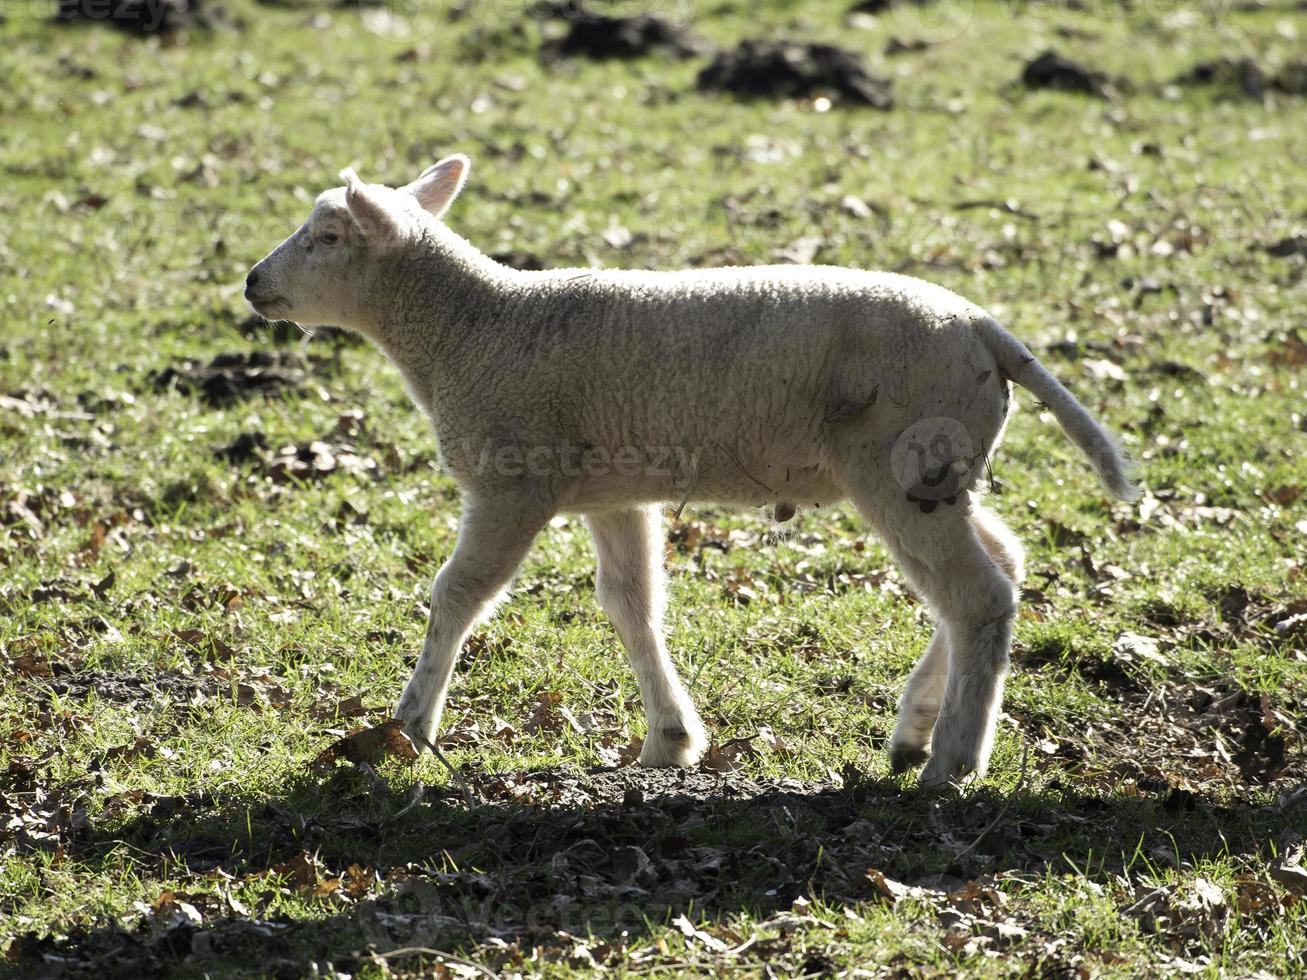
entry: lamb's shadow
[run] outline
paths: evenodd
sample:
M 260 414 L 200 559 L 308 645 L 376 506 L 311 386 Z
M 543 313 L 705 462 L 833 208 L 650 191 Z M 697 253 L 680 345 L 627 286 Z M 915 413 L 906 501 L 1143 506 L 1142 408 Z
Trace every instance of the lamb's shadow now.
M 1008 797 L 982 788 L 961 797 L 925 793 L 848 772 L 843 786 L 627 769 L 586 773 L 558 770 L 473 780 L 486 801 L 469 808 L 452 792 L 430 791 L 420 800 L 389 792 L 353 769 L 340 769 L 326 778 L 306 778 L 279 798 L 248 801 L 205 798 L 161 801 L 125 826 L 77 841 L 71 856 L 89 865 L 112 865 L 115 848 L 129 847 L 138 860 L 181 863 L 193 871 L 252 876 L 278 866 L 308 871 L 302 886 L 333 892 L 339 910 L 300 918 L 252 909 L 248 917 L 227 913 L 165 929 L 112 930 L 72 937 L 57 950 L 72 963 L 95 964 L 94 973 L 168 971 L 184 962 L 258 963 L 265 971 L 298 974 L 309 959 L 345 966 L 372 950 L 408 947 L 467 948 L 493 937 L 524 947 L 568 947 L 572 936 L 636 936 L 687 911 L 696 919 L 724 920 L 740 910 L 760 917 L 790 909 L 798 896 L 819 896 L 831 904 L 854 904 L 877 899 L 868 867 L 907 883 L 940 874 L 965 881 L 987 873 L 1072 871 L 1104 880 L 1143 853 L 1154 863 L 1197 863 L 1208 857 L 1257 850 L 1284 825 L 1285 814 L 1252 803 L 1216 808 L 1179 796 L 1100 799 L 1049 787 Z M 22 954 L 34 958 L 51 950 L 38 942 Z M 356 901 L 340 897 L 359 888 Z

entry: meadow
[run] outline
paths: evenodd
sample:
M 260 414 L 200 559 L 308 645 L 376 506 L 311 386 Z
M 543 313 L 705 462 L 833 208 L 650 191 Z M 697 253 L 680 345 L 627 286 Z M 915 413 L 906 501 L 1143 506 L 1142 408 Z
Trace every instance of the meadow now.
M 196 22 L 139 36 L 93 16 L 59 23 L 50 2 L 23 0 L 0 18 L 0 976 L 555 976 L 708 973 L 729 976 L 1302 976 L 1307 955 L 1307 333 L 1306 14 L 1300 0 L 873 3 L 595 0 L 605 15 L 652 15 L 687 34 L 690 49 L 597 59 L 567 47 L 567 9 L 519 0 L 230 0 L 191 7 Z M 715 742 L 697 771 L 644 771 L 630 765 L 644 725 L 632 674 L 593 593 L 593 549 L 580 518 L 557 518 L 536 543 L 499 615 L 475 632 L 456 671 L 441 743 L 463 784 L 383 728 L 422 643 L 431 578 L 453 545 L 459 501 L 429 430 L 381 353 L 351 336 L 260 322 L 240 297 L 246 270 L 295 228 L 342 167 L 397 185 L 452 151 L 471 155 L 472 176 L 447 221 L 482 249 L 516 266 L 676 267 L 803 261 L 889 269 L 939 282 L 988 307 L 1117 433 L 1140 463 L 1145 495 L 1136 505 L 1109 501 L 1071 443 L 1023 392 L 992 472 L 991 501 L 1030 549 L 1005 707 L 990 775 L 943 793 L 891 775 L 883 750 L 900 688 L 930 631 L 927 613 L 851 509 L 800 512 L 793 521 L 696 505 L 667 516 L 671 648 Z M 893 90 L 888 109 L 823 89 L 776 98 L 700 89 L 699 72 L 746 37 L 839 45 Z M 1024 67 L 1050 49 L 1088 69 L 1061 88 L 1027 83 Z

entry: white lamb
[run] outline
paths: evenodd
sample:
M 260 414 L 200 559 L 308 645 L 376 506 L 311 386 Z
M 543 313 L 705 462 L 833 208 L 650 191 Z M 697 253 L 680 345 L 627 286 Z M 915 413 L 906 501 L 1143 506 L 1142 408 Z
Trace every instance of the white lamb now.
M 457 653 L 476 622 L 493 608 L 540 529 L 560 510 L 584 514 L 595 539 L 598 599 L 616 626 L 636 674 L 649 726 L 639 761 L 646 766 L 694 765 L 708 739 L 665 646 L 662 504 L 692 501 L 771 506 L 782 521 L 798 506 L 823 506 L 848 498 L 877 532 L 938 618 L 935 634 L 906 684 L 888 754 L 896 772 L 927 761 L 920 782 L 936 786 L 986 769 L 1002 693 L 1022 566 L 1022 549 L 997 517 L 979 505 L 976 485 L 1005 428 L 1011 380 L 1036 393 L 1118 498 L 1135 497 L 1128 462 L 1113 439 L 1023 345 L 983 311 L 945 289 L 906 276 L 829 267 L 756 267 L 667 272 L 580 270 L 522 272 L 499 266 L 440 221 L 464 183 L 470 162 L 462 155 L 445 158 L 401 190 L 361 183 L 352 169 L 341 173 L 347 185 L 321 194 L 305 224 L 249 272 L 245 296 L 264 317 L 355 329 L 373 340 L 393 360 L 436 432 L 444 464 L 463 490 L 464 505 L 457 545 L 435 578 L 424 648 L 396 712 L 418 745 L 433 746 Z

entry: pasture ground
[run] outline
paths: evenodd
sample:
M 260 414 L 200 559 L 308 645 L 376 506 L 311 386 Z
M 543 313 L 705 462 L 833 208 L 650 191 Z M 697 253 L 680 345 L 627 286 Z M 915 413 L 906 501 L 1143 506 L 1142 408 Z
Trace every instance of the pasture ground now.
M 1307 423 L 1304 419 L 1307 99 L 1290 91 L 1307 21 L 1298 3 L 902 3 L 849 21 L 843 2 L 645 4 L 723 48 L 751 36 L 837 42 L 895 81 L 892 110 L 697 92 L 704 56 L 542 60 L 540 46 L 564 26 L 515 3 L 230 2 L 213 30 L 142 39 L 98 24 L 58 25 L 36 0 L 0 14 L 0 214 L 0 949 L 8 976 L 636 974 L 989 976 L 1300 975 L 1307 948 L 1302 852 L 1307 823 Z M 384 722 L 419 649 L 430 579 L 453 542 L 458 494 L 437 468 L 435 443 L 379 352 L 340 335 L 306 339 L 249 321 L 239 290 L 246 269 L 294 228 L 343 165 L 395 184 L 456 149 L 475 159 L 469 186 L 448 220 L 472 241 L 517 263 L 667 267 L 795 259 L 892 269 L 936 280 L 990 307 L 1119 433 L 1141 461 L 1148 494 L 1137 507 L 1109 502 L 1058 429 L 1024 396 L 994 467 L 998 508 L 1029 546 L 1029 576 L 992 773 L 958 793 L 925 793 L 890 775 L 882 749 L 898 691 L 930 627 L 923 610 L 849 511 L 801 512 L 793 523 L 692 505 L 669 529 L 672 647 L 717 743 L 710 769 L 680 775 L 623 766 L 643 726 L 632 676 L 593 597 L 593 552 L 580 521 L 561 518 L 542 535 L 500 616 L 477 631 L 457 671 L 443 737 L 478 799 L 469 807 L 439 764 L 363 745 L 362 764 L 322 754 L 351 730 Z M 1051 47 L 1111 78 L 1106 95 L 1025 89 L 1025 62 Z M 1250 97 L 1244 67 L 1195 84 L 1175 80 L 1216 58 L 1247 58 L 1266 71 L 1266 93 Z

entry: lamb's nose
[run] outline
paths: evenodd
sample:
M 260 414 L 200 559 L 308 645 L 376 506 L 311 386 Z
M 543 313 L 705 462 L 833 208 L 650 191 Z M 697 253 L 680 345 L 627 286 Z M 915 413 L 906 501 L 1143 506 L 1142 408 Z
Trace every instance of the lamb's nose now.
M 247 293 L 253 290 L 257 285 L 259 278 L 259 273 L 257 269 L 252 269 L 249 273 L 246 280 L 245 287 Z

